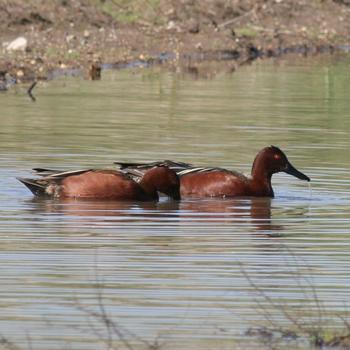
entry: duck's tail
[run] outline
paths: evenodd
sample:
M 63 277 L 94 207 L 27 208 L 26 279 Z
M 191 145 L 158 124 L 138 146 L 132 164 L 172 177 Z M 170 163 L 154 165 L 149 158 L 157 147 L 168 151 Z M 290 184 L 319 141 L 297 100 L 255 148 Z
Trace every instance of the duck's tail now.
M 16 178 L 21 182 L 36 196 L 47 196 L 48 194 L 46 190 L 48 185 L 47 181 L 42 180 L 38 179 L 20 178 Z

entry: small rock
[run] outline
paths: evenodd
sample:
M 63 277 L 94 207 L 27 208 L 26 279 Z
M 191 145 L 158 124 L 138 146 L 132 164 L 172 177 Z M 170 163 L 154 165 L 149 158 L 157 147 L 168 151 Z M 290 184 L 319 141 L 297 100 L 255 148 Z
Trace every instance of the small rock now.
M 200 42 L 196 44 L 195 47 L 197 50 L 202 50 L 203 46 L 202 48 L 202 42 L 201 44 Z
M 181 32 L 181 30 L 179 26 L 177 25 L 175 21 L 172 20 L 168 22 L 166 29 L 169 30 L 176 30 L 177 32 Z
M 171 8 L 169 9 L 165 12 L 165 14 L 168 18 L 169 17 L 173 16 L 175 12 L 175 9 L 173 8 Z
M 21 69 L 20 69 L 16 72 L 16 76 L 19 77 L 19 78 L 24 76 L 24 71 Z
M 84 30 L 83 34 L 84 38 L 89 38 L 90 36 L 90 32 L 88 30 Z
M 10 51 L 25 51 L 27 47 L 28 43 L 27 39 L 23 37 L 18 37 L 7 45 L 6 49 Z
M 188 28 L 189 33 L 195 34 L 199 33 L 200 29 L 200 27 L 199 22 L 193 19 L 192 19 L 189 21 Z
M 73 40 L 75 39 L 75 35 L 71 34 L 69 35 L 67 35 L 66 38 L 66 42 L 69 43 Z
M 167 27 L 168 30 L 175 29 L 176 27 L 176 25 L 174 21 L 169 21 Z

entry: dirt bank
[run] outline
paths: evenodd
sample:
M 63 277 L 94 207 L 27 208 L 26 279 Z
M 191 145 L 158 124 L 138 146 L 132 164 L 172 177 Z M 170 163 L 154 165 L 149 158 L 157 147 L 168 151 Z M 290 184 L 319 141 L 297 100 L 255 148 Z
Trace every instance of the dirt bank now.
M 129 62 L 137 59 L 143 62 L 150 62 L 161 53 L 171 53 L 166 58 L 176 62 L 190 57 L 192 62 L 198 60 L 233 59 L 237 65 L 259 57 L 273 56 L 295 51 L 305 54 L 329 51 L 350 43 L 350 1 L 346 0 L 150 0 L 64 0 L 55 1 L 34 0 L 0 0 L 0 80 L 7 82 L 5 88 L 10 82 L 49 78 L 51 70 L 78 67 L 86 77 L 98 77 L 100 63 L 112 63 Z M 8 45 L 18 37 L 25 37 L 22 47 L 16 50 L 11 50 Z

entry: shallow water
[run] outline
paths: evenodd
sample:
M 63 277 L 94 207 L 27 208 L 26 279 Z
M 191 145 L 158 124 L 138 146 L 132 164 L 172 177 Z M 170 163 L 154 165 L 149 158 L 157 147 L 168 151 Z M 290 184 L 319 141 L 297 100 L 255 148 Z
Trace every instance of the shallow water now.
M 93 82 L 72 78 L 59 79 L 36 87 L 34 104 L 20 88 L 1 95 L 0 166 L 0 334 L 20 347 L 38 349 L 107 349 L 111 338 L 121 348 L 149 348 L 156 340 L 165 349 L 202 348 L 234 349 L 261 348 L 261 340 L 244 333 L 251 327 L 290 325 L 292 320 L 314 324 L 330 320 L 332 327 L 344 327 L 338 316 L 346 317 L 349 311 L 350 281 L 348 274 L 350 263 L 350 192 L 349 157 L 350 111 L 348 59 L 319 61 L 302 59 L 258 62 L 240 69 L 233 74 L 220 74 L 212 79 L 194 79 L 182 74 L 165 72 L 159 68 L 147 70 L 104 71 L 102 82 Z M 112 161 L 172 159 L 203 165 L 214 165 L 249 172 L 255 153 L 269 144 L 278 145 L 286 152 L 294 166 L 312 178 L 312 189 L 306 183 L 287 175 L 275 174 L 273 181 L 276 197 L 272 199 L 208 199 L 173 202 L 162 199 L 159 204 L 37 200 L 14 177 L 30 175 L 29 170 L 35 166 L 69 169 L 112 166 Z M 109 332 L 100 316 L 104 309 L 114 323 Z M 308 348 L 307 342 L 300 341 L 296 346 Z

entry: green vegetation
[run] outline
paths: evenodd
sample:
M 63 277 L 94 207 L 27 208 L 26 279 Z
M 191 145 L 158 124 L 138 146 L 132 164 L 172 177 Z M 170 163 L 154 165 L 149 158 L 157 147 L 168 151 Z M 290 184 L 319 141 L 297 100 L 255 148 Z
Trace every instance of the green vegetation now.
M 151 24 L 160 24 L 161 19 L 160 4 L 160 0 L 109 0 L 102 2 L 98 0 L 91 0 L 93 4 L 105 13 L 113 17 L 120 22 L 124 23 L 128 23 L 145 22 Z
M 242 27 L 234 30 L 235 34 L 240 37 L 243 36 L 249 38 L 254 38 L 259 34 L 257 30 L 249 27 Z

